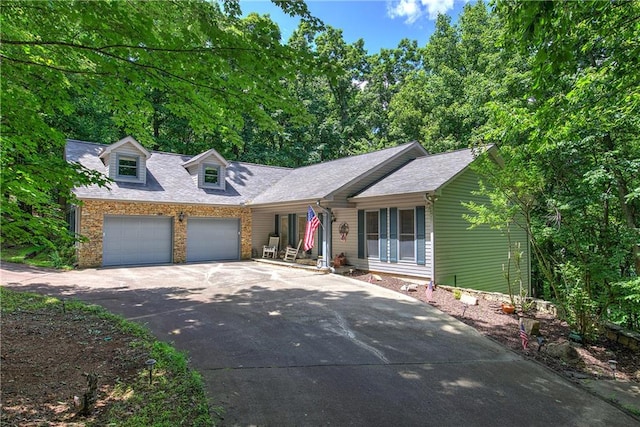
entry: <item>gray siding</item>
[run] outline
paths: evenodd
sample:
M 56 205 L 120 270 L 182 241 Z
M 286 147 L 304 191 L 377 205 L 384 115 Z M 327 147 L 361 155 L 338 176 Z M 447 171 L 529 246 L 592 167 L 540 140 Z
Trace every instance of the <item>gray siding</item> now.
M 427 279 L 432 277 L 432 240 L 431 211 L 427 205 L 425 209 L 425 265 L 419 265 L 415 262 L 401 260 L 394 262 L 371 258 L 365 259 L 358 259 L 357 254 L 357 209 L 371 210 L 387 209 L 392 207 L 400 209 L 411 208 L 418 206 L 425 206 L 425 202 L 423 198 L 414 196 L 409 197 L 403 196 L 374 199 L 364 202 L 358 203 L 357 208 L 353 212 L 353 228 L 350 221 L 350 228 L 349 239 L 353 235 L 352 247 L 350 251 L 353 255 L 346 254 L 349 263 L 361 269 L 379 272 L 420 277 Z M 398 244 L 388 237 L 386 250 L 387 254 L 386 260 L 390 260 L 391 244 Z M 390 216 L 387 214 L 387 237 L 390 234 Z M 336 241 L 334 236 L 334 248 L 336 248 Z M 334 250 L 334 254 L 341 253 Z M 340 217 L 336 223 L 340 223 Z
M 262 257 L 262 246 L 268 244 L 269 235 L 274 232 L 274 218 L 275 212 L 259 210 L 261 211 L 252 210 L 252 256 Z
M 269 235 L 275 231 L 275 216 L 279 214 L 280 222 L 280 227 L 284 226 L 288 226 L 288 214 L 297 214 L 296 235 L 293 237 L 296 247 L 301 235 L 304 236 L 304 226 L 306 225 L 307 205 L 303 206 L 294 206 L 288 207 L 252 209 L 252 252 L 254 256 L 261 257 L 263 245 L 267 245 Z M 315 245 L 312 249 L 311 253 L 311 257 L 317 257 L 320 238 L 319 234 L 323 232 L 320 226 L 316 232 Z M 286 229 L 287 236 L 283 236 L 280 232 L 280 250 L 284 250 L 288 244 L 288 239 L 293 230 Z M 305 257 L 301 248 L 298 258 Z M 315 209 L 317 215 L 321 215 L 321 210 Z
M 357 246 L 358 242 L 357 227 L 357 209 L 333 209 L 336 220 L 332 225 L 332 238 L 333 250 L 332 252 L 333 258 L 341 253 L 345 254 L 347 261 L 350 265 L 354 265 L 357 261 Z M 347 235 L 345 240 L 342 240 L 342 237 L 340 233 L 340 225 L 347 224 L 350 232 Z
M 472 194 L 478 187 L 478 176 L 472 170 L 467 170 L 444 188 L 442 194 L 435 203 L 434 225 L 435 229 L 435 275 L 436 283 L 440 284 L 493 292 L 507 292 L 507 285 L 503 275 L 502 265 L 507 262 L 508 246 L 506 235 L 498 230 L 493 230 L 484 225 L 470 230 L 470 224 L 462 216 L 470 213 L 461 203 L 472 200 L 478 203 L 489 203 L 484 197 Z M 524 253 L 521 265 L 523 281 L 526 287 L 529 288 L 528 242 L 524 230 L 512 229 L 512 242 L 521 242 L 521 249 Z
M 130 156 L 138 158 L 137 170 L 138 178 L 136 179 L 132 178 L 125 181 L 146 184 L 146 159 L 143 153 L 140 152 L 136 147 L 129 143 L 128 142 L 110 153 L 108 157 L 109 173 L 109 177 L 113 179 L 117 179 L 118 159 L 119 156 Z

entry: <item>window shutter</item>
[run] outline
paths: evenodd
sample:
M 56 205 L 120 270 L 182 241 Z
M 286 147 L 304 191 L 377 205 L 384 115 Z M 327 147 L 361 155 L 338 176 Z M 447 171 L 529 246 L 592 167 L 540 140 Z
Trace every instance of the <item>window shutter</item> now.
M 416 260 L 418 265 L 426 265 L 425 242 L 425 206 L 416 206 L 416 242 L 417 246 L 416 251 Z
M 297 216 L 296 214 L 288 214 L 288 227 L 289 229 L 288 244 L 292 246 L 293 247 L 297 247 L 297 243 L 295 240 L 297 237 L 297 232 L 296 228 Z
M 275 220 L 274 231 L 277 236 L 280 236 L 280 215 L 276 214 L 275 216 Z
M 397 208 L 390 208 L 389 213 L 390 220 L 389 227 L 390 253 L 390 261 L 394 263 L 398 262 L 398 242 L 397 229 L 398 223 L 397 219 L 398 213 Z
M 357 226 L 358 248 L 358 259 L 365 259 L 365 214 L 364 210 L 358 210 L 357 215 Z
M 387 261 L 387 215 L 387 210 L 388 209 L 384 208 L 379 210 L 379 237 L 380 235 L 379 242 L 379 255 L 380 261 Z

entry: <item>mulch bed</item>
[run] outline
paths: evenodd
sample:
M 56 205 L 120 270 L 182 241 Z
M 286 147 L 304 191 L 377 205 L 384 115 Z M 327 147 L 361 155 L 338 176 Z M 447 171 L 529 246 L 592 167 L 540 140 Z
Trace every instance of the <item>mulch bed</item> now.
M 530 337 L 529 348 L 523 349 L 519 334 L 519 320 L 521 313 L 507 314 L 503 313 L 499 302 L 480 298 L 477 305 L 466 306 L 459 300 L 455 299 L 453 293 L 449 290 L 436 286 L 432 294 L 431 302 L 426 300 L 426 284 L 419 284 L 416 291 L 403 291 L 403 285 L 416 284 L 391 275 L 365 273 L 356 270 L 351 277 L 409 295 L 438 309 L 473 327 L 484 335 L 527 358 L 534 359 L 555 371 L 570 378 L 580 379 L 589 378 L 612 378 L 612 372 L 608 360 L 617 360 L 616 379 L 624 381 L 640 382 L 640 355 L 635 351 L 603 337 L 594 342 L 584 343 L 571 342 L 580 357 L 576 360 L 564 360 L 550 355 L 545 349 L 548 344 L 568 342 L 571 330 L 567 323 L 548 313 L 527 313 L 526 317 L 533 318 L 540 323 L 540 334 L 545 340 L 539 352 L 536 337 Z
M 112 323 L 91 314 L 65 312 L 58 308 L 34 312 L 20 311 L 2 315 L 1 375 L 2 379 L 1 396 L 2 406 L 0 426 L 85 426 L 89 421 L 101 426 L 107 409 L 117 399 L 112 392 L 119 381 L 127 382 L 145 368 L 144 363 L 148 355 L 131 344 L 136 338 L 123 333 Z M 98 375 L 98 397 L 90 416 L 78 416 L 78 408 L 74 406 L 74 396 L 81 397 L 87 390 L 87 374 Z

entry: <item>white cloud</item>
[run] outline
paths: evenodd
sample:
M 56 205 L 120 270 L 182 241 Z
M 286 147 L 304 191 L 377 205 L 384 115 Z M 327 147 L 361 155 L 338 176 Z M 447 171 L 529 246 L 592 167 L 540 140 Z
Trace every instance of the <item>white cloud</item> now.
M 454 0 L 421 0 L 422 5 L 427 9 L 430 19 L 435 20 L 438 14 L 444 14 L 448 11 L 453 9 L 454 4 Z
M 422 15 L 422 11 L 419 4 L 418 0 L 401 0 L 398 2 L 389 1 L 387 5 L 387 12 L 389 17 L 393 19 L 400 17 L 402 18 L 406 18 L 405 23 L 410 24 L 414 23 Z
M 454 0 L 402 0 L 396 1 L 392 0 L 387 3 L 387 12 L 389 17 L 393 19 L 398 17 L 405 18 L 405 23 L 410 24 L 415 22 L 424 15 L 428 15 L 429 19 L 434 20 L 436 19 L 438 14 L 444 14 L 453 9 L 454 5 Z

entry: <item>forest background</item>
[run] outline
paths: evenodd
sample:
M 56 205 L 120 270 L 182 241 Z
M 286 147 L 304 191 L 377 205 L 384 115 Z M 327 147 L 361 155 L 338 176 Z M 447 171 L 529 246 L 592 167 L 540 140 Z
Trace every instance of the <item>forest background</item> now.
M 104 177 L 63 160 L 65 138 L 110 143 L 130 134 L 149 149 L 193 155 L 214 147 L 227 159 L 293 168 L 417 140 L 431 153 L 496 144 L 505 164 L 480 163 L 484 190 L 493 202 L 486 206 L 468 205 L 470 226 L 483 223 L 505 231 L 522 226 L 528 233 L 534 257 L 534 295 L 556 302 L 569 322 L 587 338 L 606 320 L 640 331 L 640 67 L 640 1 L 580 1 L 525 2 L 505 0 L 467 4 L 455 25 L 446 14 L 437 17 L 435 32 L 424 47 L 406 38 L 395 48 L 368 55 L 362 39 L 347 45 L 340 29 L 327 26 L 309 14 L 305 3 L 272 0 L 288 14 L 301 17 L 300 26 L 286 42 L 269 16 L 242 15 L 238 1 L 207 2 L 192 0 L 156 2 L 92 1 L 4 1 L 1 6 L 0 51 L 1 65 L 1 235 L 3 247 L 30 244 L 61 260 L 72 253 L 73 237 L 66 231 L 66 204 L 74 202 L 69 189 L 92 182 L 105 184 Z

